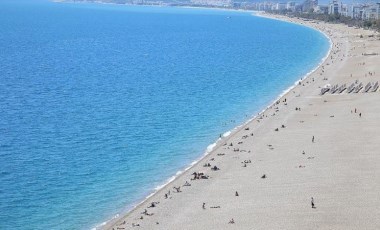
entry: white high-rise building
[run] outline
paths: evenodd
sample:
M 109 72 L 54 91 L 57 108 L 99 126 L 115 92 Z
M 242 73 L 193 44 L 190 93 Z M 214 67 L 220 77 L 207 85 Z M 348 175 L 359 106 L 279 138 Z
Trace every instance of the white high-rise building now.
M 375 4 L 371 5 L 364 7 L 362 19 L 369 20 L 375 20 L 379 19 L 379 12 L 380 14 L 379 4 Z
M 351 5 L 347 7 L 349 8 L 348 9 L 347 16 L 355 19 L 360 19 L 362 18 L 363 10 L 363 6 L 359 5 Z
M 286 8 L 286 3 L 277 3 L 276 6 L 276 10 L 281 11 L 281 10 L 285 10 Z
M 331 14 L 340 14 L 341 12 L 341 3 L 337 0 L 333 0 L 329 5 L 329 9 L 328 13 Z

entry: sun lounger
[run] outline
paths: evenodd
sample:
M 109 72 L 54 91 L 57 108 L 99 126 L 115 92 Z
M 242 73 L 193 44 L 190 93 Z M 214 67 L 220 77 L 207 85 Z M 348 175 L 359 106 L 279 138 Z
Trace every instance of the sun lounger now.
M 377 81 L 372 88 L 372 92 L 376 92 L 379 87 L 379 83 Z
M 353 83 L 348 87 L 347 92 L 350 93 L 355 89 L 355 83 Z
M 372 83 L 370 81 L 365 87 L 364 91 L 363 92 L 363 93 L 367 93 L 371 88 L 372 87 Z
M 329 88 L 322 88 L 321 91 L 321 93 L 319 94 L 323 95 L 329 91 L 331 89 Z
M 361 92 L 359 91 L 363 88 L 363 84 L 361 82 L 359 85 L 355 87 L 354 93 L 356 93 Z

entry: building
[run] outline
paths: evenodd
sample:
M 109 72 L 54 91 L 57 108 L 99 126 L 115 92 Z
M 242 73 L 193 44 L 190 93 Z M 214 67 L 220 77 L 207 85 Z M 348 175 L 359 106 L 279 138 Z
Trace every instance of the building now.
M 341 10 L 341 4 L 342 3 L 338 2 L 338 0 L 333 0 L 329 5 L 328 14 L 340 14 Z
M 205 6 L 209 6 L 226 7 L 231 7 L 232 5 L 232 0 L 190 0 L 191 3 L 196 5 Z
M 373 4 L 371 5 L 365 6 L 363 10 L 362 19 L 367 20 L 375 20 L 379 19 L 379 4 Z
M 341 9 L 340 14 L 343 16 L 348 17 L 349 13 L 349 9 L 348 5 L 344 4 L 341 4 Z
M 287 2 L 286 7 L 287 10 L 294 12 L 296 9 L 296 2 Z
M 329 6 L 325 5 L 319 5 L 314 8 L 314 12 L 318 14 L 328 14 L 329 10 Z
M 355 19 L 362 19 L 363 17 L 363 6 L 361 5 L 349 5 L 348 8 L 347 16 Z
M 307 12 L 314 11 L 314 7 L 318 6 L 318 0 L 305 0 L 302 5 L 302 10 L 303 12 Z
M 286 3 L 277 3 L 276 6 L 276 10 L 279 11 L 286 10 Z
M 264 11 L 272 10 L 272 5 L 266 2 L 262 3 L 260 3 L 258 8 L 260 8 L 257 10 Z

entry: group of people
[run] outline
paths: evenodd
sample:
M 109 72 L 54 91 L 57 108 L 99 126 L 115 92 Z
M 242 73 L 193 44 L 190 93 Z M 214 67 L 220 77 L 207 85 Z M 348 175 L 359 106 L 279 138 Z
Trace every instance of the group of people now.
M 191 180 L 206 179 L 210 178 L 208 177 L 210 176 L 206 175 L 202 172 L 199 173 L 195 172 L 191 175 L 193 175 L 193 178 Z
M 244 165 L 241 167 L 247 167 L 247 164 L 251 163 L 251 160 L 245 160 L 242 162 L 240 162 Z
M 195 172 L 190 175 L 194 176 L 190 180 L 209 179 L 209 176 L 202 172 Z M 221 169 L 214 165 L 212 168 L 212 165 L 208 162 L 203 165 L 203 167 L 210 167 L 212 171 L 216 171 Z M 174 192 L 178 193 L 182 192 L 181 190 L 181 186 L 177 187 L 173 186 Z M 251 163 L 250 159 L 242 161 L 243 167 L 247 167 L 247 164 Z M 159 202 L 152 202 L 148 207 L 148 208 L 152 208 L 156 207 Z M 147 209 L 146 209 L 140 214 L 143 214 L 149 216 L 153 215 L 153 213 L 148 213 Z M 311 201 L 311 205 L 314 210 L 315 208 L 314 199 L 312 196 Z M 170 189 L 167 194 L 166 192 L 165 195 L 165 199 L 168 199 L 171 193 Z M 229 224 L 235 224 L 235 221 L 232 217 L 228 223 Z M 235 152 L 240 152 L 240 148 L 233 148 L 234 153 Z M 187 180 L 183 186 L 191 186 L 191 185 Z M 202 209 L 206 210 L 206 203 L 203 202 L 202 207 Z M 239 194 L 238 191 L 235 191 L 235 196 L 239 198 Z M 263 179 L 267 178 L 266 174 L 264 174 L 260 177 Z M 212 206 L 209 208 L 220 208 L 220 206 Z M 243 136 L 243 140 L 244 139 L 249 137 L 250 136 L 247 135 Z M 312 135 L 312 141 L 314 144 L 315 139 L 314 135 L 313 137 Z M 301 111 L 301 108 L 297 107 L 296 108 L 297 111 Z M 285 128 L 287 126 L 283 125 L 282 124 L 281 128 Z M 233 145 L 232 141 L 228 146 L 233 146 Z M 286 103 L 286 99 L 284 99 L 283 103 Z M 241 141 L 237 144 L 242 144 L 243 142 Z M 224 155 L 226 154 L 218 154 L 218 156 Z M 305 154 L 305 150 L 301 153 Z M 244 129 L 249 131 L 249 128 Z M 281 102 L 279 101 L 276 103 L 278 104 Z M 211 161 L 215 159 L 213 158 L 212 157 Z M 250 135 L 253 136 L 253 133 Z M 355 108 L 355 112 L 356 114 L 356 110 Z M 277 109 L 279 108 L 274 108 Z M 142 220 L 142 215 L 141 218 Z

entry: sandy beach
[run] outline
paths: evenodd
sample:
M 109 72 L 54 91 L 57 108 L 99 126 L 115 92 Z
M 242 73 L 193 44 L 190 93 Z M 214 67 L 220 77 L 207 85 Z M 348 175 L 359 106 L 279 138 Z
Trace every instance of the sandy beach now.
M 280 16 L 276 16 L 277 19 L 289 21 L 316 28 L 330 37 L 333 45 L 329 56 L 320 67 L 257 117 L 218 142 L 214 150 L 199 162 L 127 214 L 106 224 L 103 229 L 161 229 L 165 230 L 188 229 L 357 229 L 380 229 L 380 156 L 379 152 L 380 140 L 380 92 L 375 83 L 380 80 L 380 41 L 377 33 L 340 24 L 330 24 Z M 330 90 L 321 96 L 321 88 L 329 86 Z

